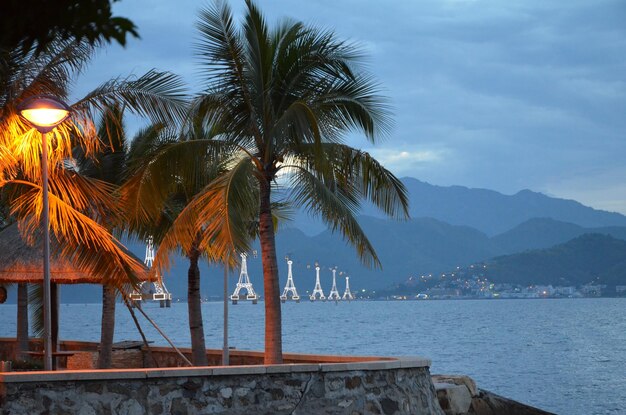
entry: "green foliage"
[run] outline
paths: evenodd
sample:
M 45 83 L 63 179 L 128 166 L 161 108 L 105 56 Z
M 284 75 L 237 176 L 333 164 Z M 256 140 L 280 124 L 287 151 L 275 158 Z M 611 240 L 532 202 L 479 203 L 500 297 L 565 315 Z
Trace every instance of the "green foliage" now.
M 256 180 L 258 189 L 270 183 L 287 182 L 292 191 L 288 199 L 295 207 L 303 207 L 314 215 L 319 215 L 332 229 L 340 231 L 347 240 L 354 245 L 365 263 L 380 265 L 376 253 L 354 218 L 362 199 L 368 199 L 385 212 L 394 217 L 408 217 L 408 199 L 403 184 L 368 154 L 347 146 L 342 142 L 349 131 L 362 132 L 369 141 L 376 142 L 390 127 L 390 114 L 386 99 L 380 95 L 377 83 L 360 66 L 361 50 L 353 44 L 338 40 L 333 32 L 286 20 L 273 28 L 269 27 L 256 5 L 247 1 L 248 10 L 240 29 L 236 26 L 230 8 L 224 2 L 217 2 L 201 11 L 198 26 L 200 37 L 196 49 L 204 67 L 206 85 L 199 106 L 212 121 L 222 128 L 221 141 L 240 147 L 239 157 L 247 158 L 254 168 L 249 170 L 250 180 Z
M 111 4 L 120 0 L 64 0 L 46 1 L 38 0 L 28 3 L 17 0 L 3 0 L 2 5 L 2 11 L 0 15 L 0 49 L 9 50 L 16 50 L 25 55 L 34 48 L 38 54 L 57 39 L 73 40 L 78 43 L 85 41 L 94 46 L 100 39 L 108 42 L 115 41 L 122 45 L 126 44 L 127 36 L 139 37 L 134 23 L 126 18 L 112 15 Z

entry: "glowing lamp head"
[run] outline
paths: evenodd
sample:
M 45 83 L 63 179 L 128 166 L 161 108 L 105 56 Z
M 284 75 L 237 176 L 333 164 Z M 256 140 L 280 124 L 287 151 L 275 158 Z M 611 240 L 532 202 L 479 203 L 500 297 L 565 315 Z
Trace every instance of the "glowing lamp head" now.
M 42 133 L 49 132 L 68 118 L 70 114 L 70 108 L 63 102 L 51 96 L 36 96 L 28 99 L 20 104 L 18 107 L 19 114 L 32 126 Z

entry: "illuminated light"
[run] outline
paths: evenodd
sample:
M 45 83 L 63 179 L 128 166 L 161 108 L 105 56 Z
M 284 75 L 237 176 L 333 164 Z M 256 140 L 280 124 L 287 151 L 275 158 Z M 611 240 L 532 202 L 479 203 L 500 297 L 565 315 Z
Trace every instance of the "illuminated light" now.
M 48 127 L 52 127 L 57 125 L 63 121 L 69 115 L 69 111 L 65 110 L 55 109 L 27 109 L 21 111 L 21 115 L 25 118 L 32 124 L 38 126 Z
M 70 108 L 64 103 L 52 97 L 46 96 L 36 96 L 28 99 L 18 106 L 18 110 L 20 114 L 26 121 L 40 132 L 45 133 L 50 131 L 69 117 L 70 113 Z

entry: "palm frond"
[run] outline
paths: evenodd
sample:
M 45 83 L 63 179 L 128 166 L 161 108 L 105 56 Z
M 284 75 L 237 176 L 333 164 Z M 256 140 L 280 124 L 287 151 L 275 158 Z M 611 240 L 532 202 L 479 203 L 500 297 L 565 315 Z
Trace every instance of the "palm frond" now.
M 303 207 L 313 215 L 319 215 L 332 231 L 339 230 L 345 239 L 356 248 L 358 256 L 366 266 L 381 267 L 380 262 L 376 253 L 354 216 L 356 210 L 355 201 L 348 197 L 342 197 L 342 193 L 332 191 L 325 183 L 305 169 L 296 168 L 291 176 L 293 184 L 290 196 L 296 206 Z
M 224 148 L 231 149 L 235 147 L 231 144 L 211 139 L 193 139 L 195 140 L 163 142 L 159 147 L 153 148 L 154 152 L 142 158 L 130 163 L 134 170 L 130 178 L 121 188 L 122 201 L 129 216 L 131 227 L 158 221 L 163 210 L 173 194 L 180 191 L 188 201 L 214 177 L 223 169 L 222 153 L 230 153 Z
M 96 45 L 91 45 L 86 42 L 77 42 L 73 40 L 57 39 L 49 44 L 41 53 L 34 53 L 34 50 L 24 56 L 13 69 L 12 82 L 6 86 L 6 92 L 11 98 L 12 104 L 5 102 L 3 106 L 14 104 L 33 95 L 50 94 L 64 99 L 67 98 L 67 93 L 70 80 L 83 70 L 85 66 L 93 56 Z
M 94 117 L 95 112 L 103 112 L 117 105 L 122 105 L 132 112 L 149 118 L 156 123 L 167 123 L 173 120 L 182 121 L 186 113 L 188 103 L 183 82 L 180 77 L 169 72 L 162 72 L 154 69 L 139 77 L 116 78 L 102 84 L 73 105 L 72 109 L 76 112 L 76 117 L 84 122 L 80 124 L 88 124 Z
M 193 247 L 197 247 L 211 260 L 223 262 L 230 259 L 232 252 L 248 251 L 250 238 L 250 224 L 256 216 L 258 211 L 258 202 L 257 187 L 253 184 L 256 180 L 253 174 L 254 166 L 250 159 L 246 156 L 240 158 L 238 162 L 227 171 L 219 176 L 194 197 L 186 207 L 180 212 L 167 235 L 159 247 L 154 264 L 154 268 L 167 268 L 169 264 L 169 253 L 174 252 L 178 246 L 186 253 Z
M 397 219 L 408 218 L 408 211 L 409 199 L 407 191 L 402 182 L 368 153 L 343 144 L 331 143 L 323 143 L 321 152 L 324 156 L 319 158 L 319 150 L 313 145 L 302 145 L 297 149 L 298 153 L 294 152 L 294 163 L 298 163 L 311 171 L 315 171 L 318 177 L 323 177 L 327 184 L 332 189 L 338 188 L 351 193 L 356 192 L 357 197 L 369 200 L 386 214 Z
M 207 70 L 203 72 L 205 76 L 208 90 L 213 90 L 222 103 L 216 120 L 226 131 L 235 132 L 232 137 L 252 137 L 256 143 L 258 149 L 261 149 L 263 128 L 255 120 L 257 114 L 260 110 L 255 106 L 254 97 L 249 84 L 250 74 L 249 59 L 246 55 L 246 49 L 240 32 L 235 26 L 231 8 L 223 1 L 215 1 L 213 5 L 201 10 L 197 25 L 200 35 L 195 47 L 198 56 Z
M 83 147 L 76 146 L 73 153 L 74 160 L 81 174 L 92 178 L 96 178 L 114 184 L 120 184 L 124 176 L 126 165 L 126 152 L 127 142 L 124 124 L 124 112 L 122 106 L 116 105 L 112 108 L 108 108 L 102 115 L 98 124 L 97 133 L 98 139 L 102 144 L 99 151 L 89 156 L 86 155 Z
M 59 241 L 61 247 L 61 255 L 65 257 L 78 268 L 90 273 L 101 277 L 104 282 L 116 285 L 136 281 L 137 276 L 143 274 L 143 265 L 127 253 L 122 247 L 121 243 L 112 237 L 108 230 L 93 219 L 78 211 L 71 205 L 51 192 L 49 198 L 50 226 L 52 232 Z M 12 203 L 12 213 L 18 218 L 23 234 L 31 238 L 38 234 L 42 209 L 42 191 L 38 185 L 30 184 L 31 190 L 22 192 Z

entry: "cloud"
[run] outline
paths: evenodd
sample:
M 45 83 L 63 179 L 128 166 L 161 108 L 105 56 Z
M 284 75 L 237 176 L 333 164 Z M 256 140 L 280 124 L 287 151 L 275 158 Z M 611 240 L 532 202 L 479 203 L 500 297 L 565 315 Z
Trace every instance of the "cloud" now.
M 388 169 L 401 174 L 405 174 L 417 170 L 428 168 L 429 165 L 441 163 L 445 160 L 445 150 L 399 150 L 387 148 L 369 149 L 369 152 Z
M 272 25 L 281 18 L 289 17 L 334 30 L 339 37 L 361 43 L 367 54 L 366 67 L 380 82 L 393 104 L 396 126 L 391 136 L 378 148 L 368 150 L 398 174 L 414 176 L 437 184 L 454 184 L 490 188 L 510 194 L 525 188 L 578 197 L 587 201 L 613 200 L 612 206 L 626 199 L 626 188 L 614 185 L 624 178 L 622 154 L 626 154 L 626 24 L 626 8 L 622 0 L 570 0 L 565 7 L 561 0 L 510 0 L 443 1 L 437 0 L 378 2 L 319 0 L 301 1 L 276 0 L 258 3 Z M 198 1 L 154 2 L 146 0 L 127 0 L 113 4 L 117 14 L 131 18 L 139 27 L 142 41 L 132 41 L 127 49 L 112 47 L 97 60 L 85 77 L 85 88 L 120 74 L 141 73 L 153 67 L 179 73 L 189 82 L 191 91 L 199 91 L 202 86 L 200 69 L 193 55 L 192 45 L 196 36 L 194 24 L 199 6 Z M 243 8 L 243 1 L 230 0 L 232 7 L 239 14 Z M 596 172 L 582 183 L 578 172 Z M 358 146 L 365 142 L 351 137 L 348 143 Z
M 588 169 L 581 171 L 574 171 L 569 174 L 548 178 L 543 188 L 537 188 L 544 193 L 563 198 L 576 200 L 586 205 L 592 206 L 599 209 L 618 212 L 626 214 L 626 201 L 623 195 L 626 194 L 626 183 L 623 179 L 626 175 L 626 166 L 616 167 Z

